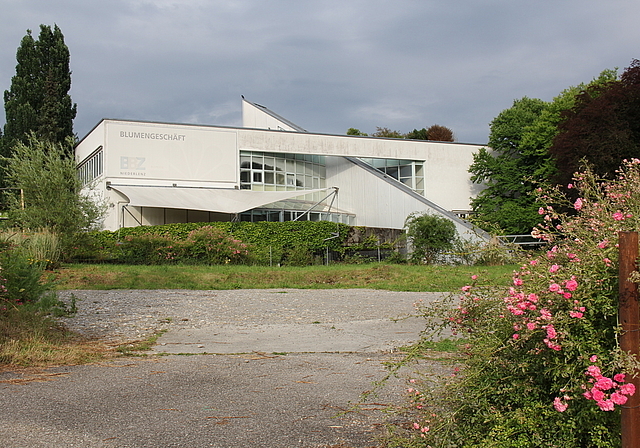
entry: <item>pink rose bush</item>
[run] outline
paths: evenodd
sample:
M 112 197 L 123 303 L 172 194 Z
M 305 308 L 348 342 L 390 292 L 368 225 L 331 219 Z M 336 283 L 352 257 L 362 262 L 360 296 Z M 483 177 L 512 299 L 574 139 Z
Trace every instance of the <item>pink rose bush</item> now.
M 640 228 L 640 161 L 634 159 L 625 163 L 613 180 L 599 180 L 588 170 L 576 175 L 571 189 L 556 188 L 540 195 L 541 206 L 539 212 L 545 216 L 544 224 L 532 234 L 546 245 L 541 251 L 528 253 L 506 286 L 483 284 L 481 276 L 474 279 L 452 298 L 454 305 L 443 320 L 454 333 L 468 340 L 460 374 L 447 384 L 445 395 L 421 401 L 421 412 L 428 413 L 430 423 L 424 446 L 489 446 L 512 447 L 528 446 L 597 447 L 619 447 L 620 427 L 618 412 L 636 392 L 636 387 L 630 379 L 639 363 L 619 349 L 618 304 L 618 232 Z M 424 311 L 432 329 L 441 315 L 436 309 Z M 441 411 L 445 400 L 450 411 Z

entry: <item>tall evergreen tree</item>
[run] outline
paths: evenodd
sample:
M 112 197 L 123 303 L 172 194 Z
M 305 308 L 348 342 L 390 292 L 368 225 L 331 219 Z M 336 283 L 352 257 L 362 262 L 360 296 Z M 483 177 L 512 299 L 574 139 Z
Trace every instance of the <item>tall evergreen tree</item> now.
M 63 144 L 69 137 L 73 137 L 73 121 L 77 112 L 77 105 L 72 103 L 69 92 L 71 85 L 71 72 L 69 68 L 69 51 L 60 28 L 56 25 L 52 28 L 46 25 L 40 25 L 39 39 L 35 41 L 29 29 L 23 38 L 17 51 L 16 75 L 12 78 L 10 90 L 4 92 L 4 98 L 6 119 L 1 155 L 10 156 L 13 147 L 19 142 L 26 143 L 32 131 L 36 137 L 54 143 Z

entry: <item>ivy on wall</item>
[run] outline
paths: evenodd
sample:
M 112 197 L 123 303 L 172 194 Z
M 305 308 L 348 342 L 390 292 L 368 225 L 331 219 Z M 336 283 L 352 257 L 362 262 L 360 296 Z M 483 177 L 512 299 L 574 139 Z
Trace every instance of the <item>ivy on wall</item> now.
M 249 256 L 245 261 L 257 264 L 286 263 L 292 264 L 294 259 L 298 265 L 310 257 L 327 249 L 338 252 L 344 251 L 344 245 L 352 226 L 329 222 L 291 221 L 289 222 L 224 222 L 202 223 L 180 223 L 155 226 L 144 226 L 125 228 L 114 231 L 93 232 L 93 247 L 88 247 L 76 257 L 82 259 L 101 259 L 115 262 L 130 263 L 148 263 L 152 261 L 140 256 L 141 252 L 151 254 L 157 252 L 167 253 L 167 248 L 176 247 L 187 241 L 189 236 L 193 231 L 207 226 L 218 229 L 234 239 L 238 240 L 247 245 Z M 370 238 L 373 247 L 377 243 Z M 185 261 L 175 257 L 176 261 Z

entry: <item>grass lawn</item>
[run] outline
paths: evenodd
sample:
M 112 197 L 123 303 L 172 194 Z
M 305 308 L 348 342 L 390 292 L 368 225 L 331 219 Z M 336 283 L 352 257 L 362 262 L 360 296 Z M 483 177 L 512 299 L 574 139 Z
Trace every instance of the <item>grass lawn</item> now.
M 54 272 L 57 289 L 185 289 L 208 290 L 288 288 L 320 289 L 337 288 L 366 288 L 399 291 L 414 291 L 437 292 L 454 291 L 469 283 L 471 275 L 476 275 L 495 284 L 508 283 L 515 266 L 417 266 L 373 263 L 372 264 L 295 267 L 231 266 L 172 266 L 115 265 L 103 264 L 97 265 L 79 264 L 67 265 Z

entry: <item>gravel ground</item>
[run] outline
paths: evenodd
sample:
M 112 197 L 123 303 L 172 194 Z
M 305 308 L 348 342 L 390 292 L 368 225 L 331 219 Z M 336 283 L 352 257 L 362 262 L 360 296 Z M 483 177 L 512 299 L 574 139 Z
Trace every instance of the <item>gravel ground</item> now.
M 5 448 L 85 447 L 98 448 L 216 447 L 221 448 L 260 447 L 341 448 L 373 448 L 387 423 L 406 423 L 404 416 L 380 412 L 405 403 L 406 380 L 418 370 L 432 379 L 447 377 L 453 368 L 448 360 L 426 359 L 402 368 L 375 397 L 353 412 L 343 413 L 388 372 L 383 364 L 401 358 L 397 352 L 373 349 L 351 351 L 295 350 L 287 353 L 258 351 L 252 346 L 247 350 L 223 355 L 210 354 L 195 356 L 174 355 L 120 358 L 92 365 L 52 368 L 35 378 L 24 378 L 21 372 L 0 372 L 0 404 L 5 416 L 0 422 L 0 439 Z M 279 290 L 188 291 L 184 290 L 64 291 L 59 295 L 65 300 L 77 297 L 78 315 L 61 319 L 71 330 L 114 343 L 131 342 L 168 328 L 166 336 L 192 338 L 194 333 L 245 333 L 257 335 L 256 344 L 265 338 L 265 327 L 282 329 L 281 337 L 300 346 L 302 336 L 326 326 L 339 338 L 350 341 L 370 327 L 375 339 L 397 340 L 396 330 L 378 331 L 380 322 L 414 312 L 414 302 L 439 299 L 440 294 L 362 290 Z M 328 337 L 318 336 L 314 338 L 326 346 Z M 353 326 L 351 334 L 340 328 Z M 416 325 L 414 336 L 421 331 Z
M 441 293 L 404 292 L 358 289 L 329 290 L 275 289 L 263 290 L 246 290 L 201 291 L 189 290 L 84 290 L 62 291 L 59 297 L 67 302 L 76 296 L 78 312 L 74 317 L 60 319 L 69 329 L 90 337 L 100 338 L 115 343 L 143 339 L 161 330 L 202 328 L 214 325 L 254 326 L 274 324 L 290 324 L 333 323 L 385 319 L 412 314 L 415 310 L 414 304 L 422 300 L 436 300 L 441 297 Z

